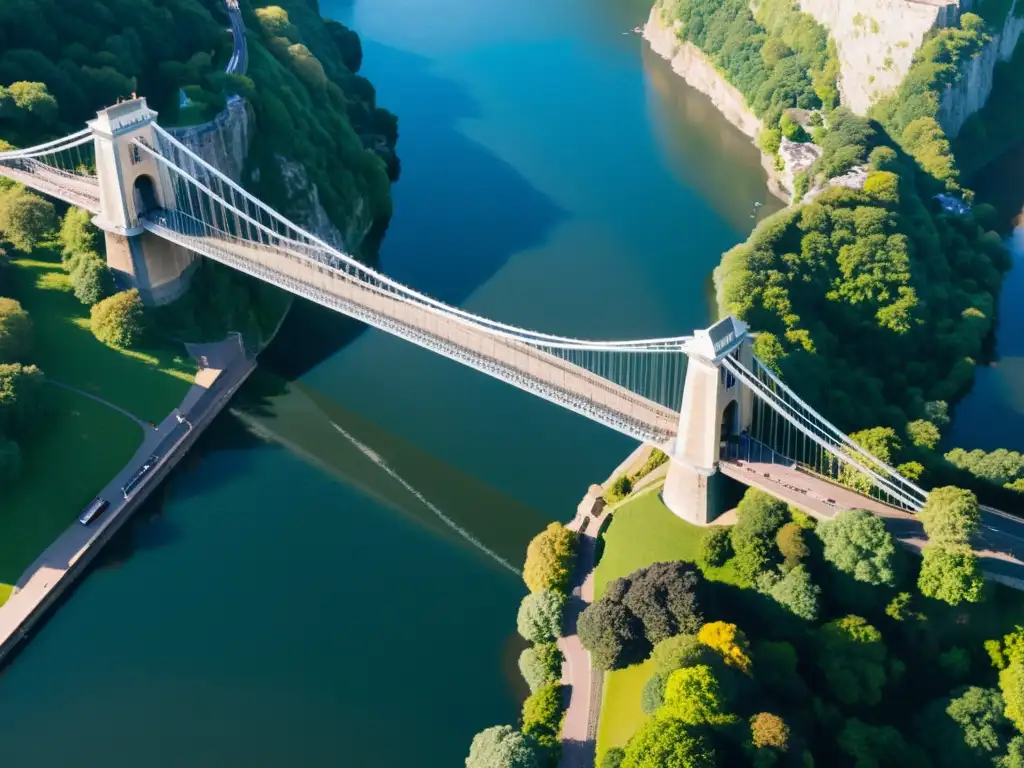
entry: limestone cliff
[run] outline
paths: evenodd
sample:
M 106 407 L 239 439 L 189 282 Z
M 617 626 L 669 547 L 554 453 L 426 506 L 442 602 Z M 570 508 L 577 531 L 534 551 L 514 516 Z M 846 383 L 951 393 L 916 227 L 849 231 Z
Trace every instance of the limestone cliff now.
M 947 87 L 940 100 L 938 119 L 949 137 L 956 138 L 968 118 L 983 107 L 991 94 L 996 63 L 1010 59 L 1024 31 L 1024 17 L 1017 15 L 1017 8 L 1024 5 L 1024 0 L 1015 0 L 1000 30 L 992 35 L 992 39 L 977 56 L 973 57 L 962 72 L 962 77 L 954 84 Z
M 670 62 L 673 69 L 692 87 L 708 96 L 723 115 L 744 134 L 756 139 L 761 129 L 761 122 L 748 107 L 741 93 L 724 78 L 695 46 L 678 38 L 678 22 L 669 22 L 664 18 L 659 4 L 655 4 L 643 32 L 653 51 Z
M 227 107 L 212 120 L 202 125 L 170 129 L 170 133 L 204 160 L 229 176 L 232 180 L 245 186 L 248 180 L 257 181 L 259 177 L 243 178 L 255 129 L 252 109 L 243 99 L 235 97 L 230 100 Z M 282 178 L 289 203 L 288 210 L 282 212 L 298 224 L 332 245 L 348 252 L 357 252 L 373 223 L 368 215 L 365 201 L 360 200 L 352 211 L 348 212 L 344 233 L 331 220 L 321 203 L 317 186 L 309 181 L 308 175 L 302 165 L 280 154 L 274 154 Z

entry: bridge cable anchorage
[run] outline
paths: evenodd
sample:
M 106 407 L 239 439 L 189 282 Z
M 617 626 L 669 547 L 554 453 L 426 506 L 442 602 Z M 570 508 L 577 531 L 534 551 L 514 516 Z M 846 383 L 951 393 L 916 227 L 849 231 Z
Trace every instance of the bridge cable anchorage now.
M 137 146 L 156 160 L 165 201 L 174 200 L 174 209 L 148 213 L 141 224 L 165 237 L 172 231 L 188 239 L 192 249 L 224 262 L 224 252 L 214 252 L 214 244 L 238 257 L 255 259 L 272 253 L 277 271 L 279 284 L 283 269 L 293 270 L 299 261 L 309 275 L 328 274 L 334 279 L 333 292 L 396 316 L 404 315 L 425 331 L 443 330 L 445 342 L 470 344 L 475 353 L 488 352 L 505 373 L 498 377 L 509 380 L 515 370 L 531 381 L 521 386 L 532 390 L 546 376 L 545 384 L 646 425 L 642 439 L 664 444 L 676 433 L 685 368 L 685 345 L 691 336 L 633 341 L 589 341 L 532 332 L 481 318 L 417 293 L 378 273 L 306 232 L 245 192 L 173 138 L 160 134 L 155 148 L 136 141 Z M 549 393 L 548 398 L 565 405 L 569 395 Z M 639 431 L 630 426 L 627 435 Z
M 768 446 L 772 451 L 806 467 L 819 474 L 833 475 L 841 465 L 848 465 L 866 479 L 876 491 L 890 498 L 888 502 L 912 511 L 919 511 L 927 498 L 927 493 L 884 462 L 867 452 L 801 400 L 797 407 L 772 387 L 780 384 L 785 394 L 792 392 L 755 357 L 754 362 L 757 372 L 751 371 L 732 358 L 725 358 L 722 364 L 756 396 L 755 405 L 767 406 L 771 410 L 767 426 L 764 422 L 764 409 L 756 407 L 753 428 L 758 441 Z M 795 429 L 802 439 L 788 430 L 790 426 Z M 775 416 L 782 416 L 783 424 L 779 425 Z

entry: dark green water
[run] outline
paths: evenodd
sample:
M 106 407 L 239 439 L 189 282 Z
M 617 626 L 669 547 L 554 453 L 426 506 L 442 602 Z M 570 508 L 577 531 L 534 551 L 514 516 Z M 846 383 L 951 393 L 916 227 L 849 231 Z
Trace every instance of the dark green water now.
M 515 610 L 525 590 L 516 574 L 527 540 L 551 519 L 569 519 L 590 482 L 600 481 L 632 446 L 629 441 L 566 411 L 384 335 L 307 308 L 294 314 L 264 367 L 147 514 L 142 517 L 0 677 L 0 763 L 21 768 L 64 766 L 349 766 L 363 768 L 458 766 L 476 730 L 515 719 L 523 691 L 516 670 Z M 380 102 L 401 115 L 402 180 L 394 189 L 396 214 L 381 255 L 385 271 L 431 294 L 499 319 L 555 333 L 618 338 L 684 333 L 708 323 L 711 273 L 722 251 L 747 235 L 757 200 L 771 209 L 755 149 L 626 30 L 646 20 L 649 4 L 637 0 L 355 0 L 321 0 L 322 10 L 352 25 L 365 37 L 365 72 L 377 86 Z
M 956 408 L 954 426 L 947 442 L 968 449 L 980 448 L 990 450 L 1001 447 L 1024 452 L 1024 143 L 983 171 L 976 183 L 980 198 L 996 206 L 1003 220 L 1011 223 L 1012 231 L 1007 240 L 1015 265 L 1005 279 L 1000 299 L 995 361 L 978 370 L 972 390 Z

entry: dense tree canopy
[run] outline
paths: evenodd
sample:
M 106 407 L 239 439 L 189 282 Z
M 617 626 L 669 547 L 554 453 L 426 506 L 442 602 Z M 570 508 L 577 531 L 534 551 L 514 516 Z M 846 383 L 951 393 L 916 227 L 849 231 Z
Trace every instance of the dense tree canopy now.
M 517 627 L 520 635 L 532 643 L 541 643 L 551 641 L 561 636 L 562 617 L 566 598 L 564 594 L 549 590 L 528 593 L 521 603 L 517 618 Z
M 555 642 L 537 644 L 524 649 L 519 658 L 518 663 L 519 669 L 532 693 L 545 685 L 558 682 L 561 677 L 562 667 L 564 656 Z
M 510 726 L 495 726 L 479 733 L 473 739 L 468 757 L 465 762 L 466 768 L 543 768 L 543 754 L 540 748 L 530 739 Z
M 29 252 L 39 244 L 57 228 L 57 219 L 55 209 L 52 203 L 16 184 L 0 193 L 0 234 L 21 252 Z
M 543 532 L 534 537 L 528 546 L 523 576 L 528 588 L 534 592 L 547 589 L 552 589 L 566 592 L 576 548 L 576 535 L 559 523 L 551 523 Z
M 882 519 L 864 510 L 847 510 L 839 513 L 832 519 L 821 523 L 817 528 L 818 535 L 825 544 L 824 557 L 838 569 L 859 581 L 870 584 L 892 584 L 895 578 L 893 564 L 896 550 L 893 538 Z
M 25 361 L 32 347 L 32 323 L 28 314 L 17 301 L 0 296 L 0 363 L 8 363 Z
M 142 331 L 143 315 L 143 306 L 137 288 L 118 293 L 95 304 L 91 309 L 91 329 L 96 338 L 115 347 L 130 347 L 140 339 Z
M 682 721 L 667 717 L 650 718 L 629 741 L 620 768 L 715 768 L 715 752 L 704 738 L 691 731 Z
M 882 688 L 886 681 L 886 661 L 887 651 L 880 632 L 860 617 L 852 615 L 826 623 L 819 631 L 818 664 L 836 698 L 847 705 L 859 704 L 874 705 L 880 701 Z

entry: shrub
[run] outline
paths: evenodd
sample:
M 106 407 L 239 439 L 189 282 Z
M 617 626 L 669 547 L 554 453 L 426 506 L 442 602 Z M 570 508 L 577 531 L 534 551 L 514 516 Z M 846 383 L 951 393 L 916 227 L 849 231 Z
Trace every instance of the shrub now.
M 567 592 L 577 541 L 576 535 L 557 522 L 553 522 L 530 542 L 528 547 L 523 577 L 526 584 L 532 592 L 548 589 Z
M 524 702 L 522 710 L 523 733 L 545 748 L 552 748 L 558 744 L 565 710 L 562 705 L 562 686 L 558 684 L 549 684 L 532 693 Z
M 600 768 L 620 768 L 625 757 L 625 753 L 624 749 L 617 747 L 613 747 L 605 752 L 601 760 Z
M 143 305 L 137 289 L 118 293 L 95 304 L 90 311 L 92 332 L 97 339 L 112 346 L 125 348 L 130 347 L 139 340 L 142 331 Z
M 658 670 L 652 675 L 645 684 L 641 693 L 641 708 L 644 713 L 648 715 L 653 715 L 661 708 L 664 703 L 664 696 L 670 672 Z
M 775 155 L 778 151 L 781 145 L 782 132 L 779 129 L 765 128 L 760 132 L 759 142 L 761 150 L 765 155 Z
M 628 475 L 624 474 L 616 478 L 608 490 L 604 494 L 605 500 L 609 503 L 614 503 L 628 496 L 633 491 L 633 485 L 632 481 Z
M 541 643 L 554 640 L 561 636 L 562 618 L 566 598 L 564 594 L 549 590 L 540 590 L 526 595 L 521 603 L 517 617 L 517 626 L 519 634 L 532 643 Z
M 0 363 L 13 363 L 26 361 L 32 346 L 33 325 L 30 318 L 19 302 L 9 298 L 0 297 Z
M 82 208 L 70 207 L 62 220 L 59 236 L 65 258 L 74 254 L 95 253 L 99 250 L 99 231 L 91 222 L 92 214 Z
M 90 306 L 110 295 L 114 289 L 114 280 L 106 264 L 97 257 L 90 255 L 77 259 L 75 266 L 70 276 L 75 297 L 82 303 Z
M 535 742 L 516 729 L 506 725 L 488 728 L 476 735 L 473 740 L 465 764 L 466 768 L 541 768 L 544 764 L 542 751 Z
M 561 678 L 564 656 L 555 642 L 537 644 L 525 649 L 520 655 L 518 663 L 519 669 L 532 693 L 545 685 L 558 682 Z
M 701 547 L 697 559 L 698 565 L 702 568 L 711 568 L 723 566 L 733 554 L 730 529 L 725 527 L 715 527 L 710 530 L 701 541 Z

